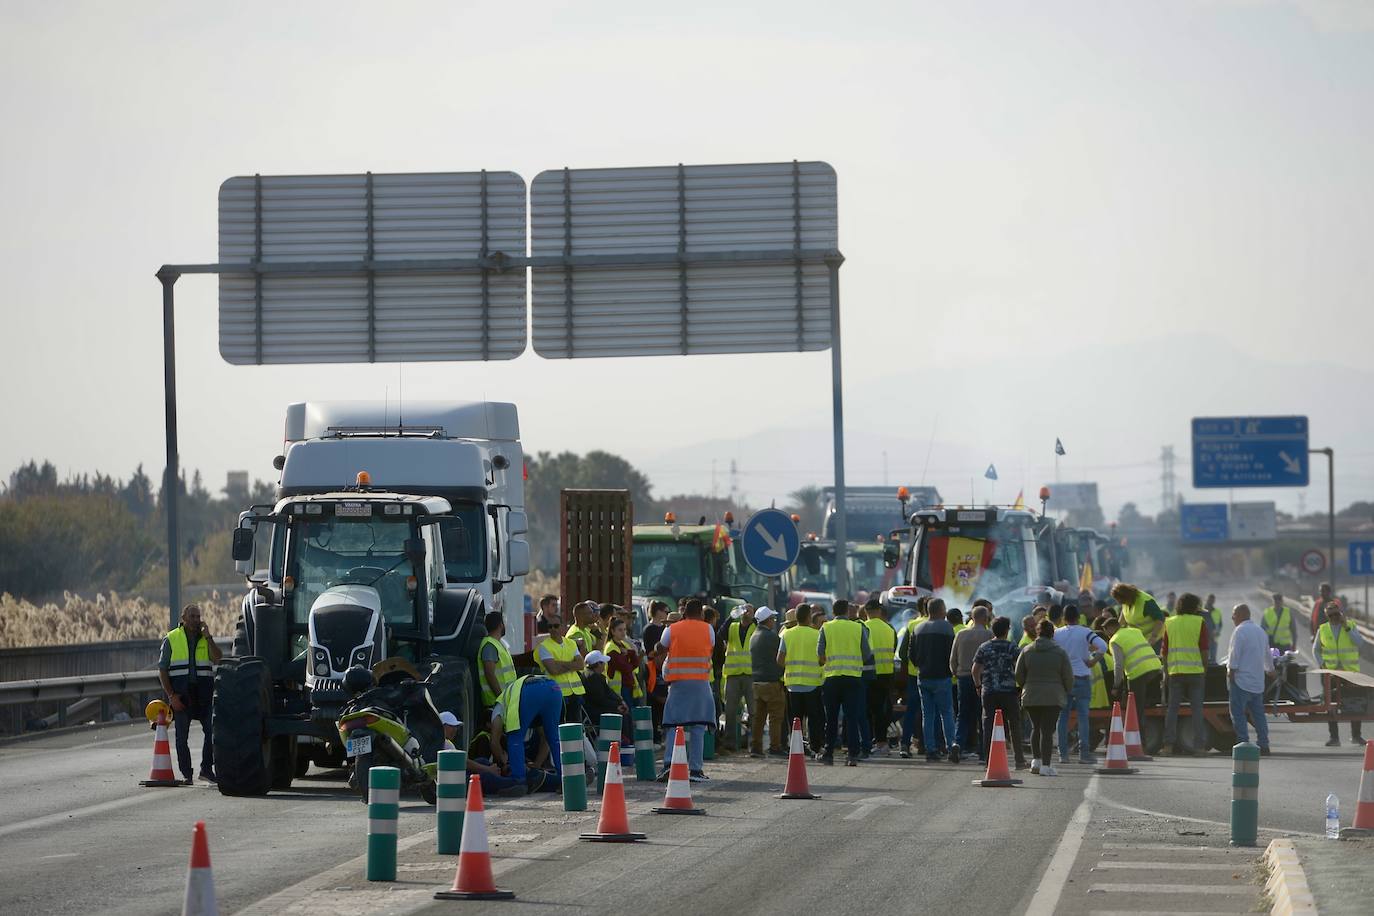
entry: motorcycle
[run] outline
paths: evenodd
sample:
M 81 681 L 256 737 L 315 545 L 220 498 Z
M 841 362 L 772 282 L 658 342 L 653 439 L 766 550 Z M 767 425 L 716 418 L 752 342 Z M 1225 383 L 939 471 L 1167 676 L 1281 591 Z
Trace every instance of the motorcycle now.
M 401 790 L 415 789 L 428 805 L 436 802 L 437 755 L 444 745 L 442 722 L 430 696 L 428 680 L 383 678 L 383 684 L 372 686 L 372 673 L 363 668 L 355 668 L 345 677 L 345 685 L 355 693 L 342 707 L 337 725 L 348 758 L 353 764 L 348 782 L 366 804 L 368 797 L 368 773 L 373 766 L 392 766 L 401 771 Z

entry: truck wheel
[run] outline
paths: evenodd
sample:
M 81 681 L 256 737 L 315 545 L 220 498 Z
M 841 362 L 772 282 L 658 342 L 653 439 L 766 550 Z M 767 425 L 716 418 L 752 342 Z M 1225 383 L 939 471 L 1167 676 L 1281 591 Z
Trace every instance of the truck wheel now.
M 228 796 L 258 796 L 267 794 L 273 784 L 273 765 L 272 742 L 266 734 L 266 723 L 271 704 L 271 680 L 265 661 L 256 657 L 225 658 L 216 669 L 212 732 L 219 792 Z
M 298 745 L 294 735 L 279 735 L 271 739 L 271 751 L 273 779 L 271 789 L 286 790 L 290 788 L 299 763 Z

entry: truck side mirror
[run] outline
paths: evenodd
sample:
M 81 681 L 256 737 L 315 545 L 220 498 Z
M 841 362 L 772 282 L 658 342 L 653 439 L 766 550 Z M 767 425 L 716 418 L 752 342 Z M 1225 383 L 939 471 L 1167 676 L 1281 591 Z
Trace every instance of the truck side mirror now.
M 407 538 L 404 543 L 403 548 L 405 554 L 410 560 L 413 566 L 417 567 L 421 567 L 425 561 L 426 551 L 424 540 L 420 538 Z
M 236 564 L 251 564 L 254 555 L 255 537 L 255 532 L 252 527 L 236 527 L 232 535 L 232 557 Z
M 507 542 L 507 573 L 512 578 L 523 576 L 528 574 L 530 566 L 530 551 L 528 543 L 523 540 L 512 539 Z
M 812 575 L 817 575 L 820 571 L 821 565 L 819 552 L 814 546 L 808 545 L 801 550 L 801 560 L 807 572 Z
M 882 560 L 885 567 L 889 569 L 896 567 L 900 560 L 900 543 L 889 541 L 883 544 L 882 553 Z
M 528 520 L 527 515 L 524 511 L 516 510 L 510 510 L 507 515 L 507 534 L 513 537 L 517 535 L 528 533 Z

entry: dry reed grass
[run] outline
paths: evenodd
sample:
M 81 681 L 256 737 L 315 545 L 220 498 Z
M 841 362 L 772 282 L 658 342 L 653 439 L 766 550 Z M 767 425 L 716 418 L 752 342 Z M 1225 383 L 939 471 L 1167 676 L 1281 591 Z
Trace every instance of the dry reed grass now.
M 166 606 L 139 598 L 126 598 L 114 593 L 87 598 L 67 591 L 61 604 L 52 602 L 40 605 L 3 593 L 0 597 L 0 648 L 14 648 L 160 638 L 168 629 L 169 614 Z M 232 639 L 242 594 L 222 594 L 217 591 L 195 602 L 200 605 L 211 632 L 223 646 Z

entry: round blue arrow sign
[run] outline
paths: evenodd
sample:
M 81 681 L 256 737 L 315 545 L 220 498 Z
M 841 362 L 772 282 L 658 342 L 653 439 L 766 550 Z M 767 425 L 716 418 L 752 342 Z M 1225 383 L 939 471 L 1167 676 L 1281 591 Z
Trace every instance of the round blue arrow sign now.
M 788 514 L 778 509 L 771 508 L 760 510 L 750 517 L 742 529 L 741 548 L 745 562 L 761 575 L 772 578 L 780 576 L 796 562 L 800 548 L 800 536 L 796 525 Z

